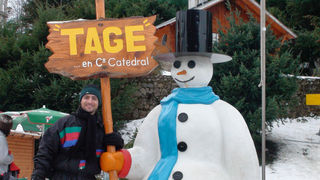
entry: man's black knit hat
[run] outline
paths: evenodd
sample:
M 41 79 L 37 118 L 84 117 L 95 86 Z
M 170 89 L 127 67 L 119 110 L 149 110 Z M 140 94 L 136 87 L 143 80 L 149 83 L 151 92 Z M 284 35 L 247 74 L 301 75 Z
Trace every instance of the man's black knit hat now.
M 85 94 L 92 94 L 96 96 L 97 96 L 97 97 L 99 101 L 99 105 L 101 105 L 101 96 L 100 89 L 98 88 L 99 87 L 93 84 L 91 84 L 86 86 L 81 90 L 79 98 L 80 103 L 82 98 Z

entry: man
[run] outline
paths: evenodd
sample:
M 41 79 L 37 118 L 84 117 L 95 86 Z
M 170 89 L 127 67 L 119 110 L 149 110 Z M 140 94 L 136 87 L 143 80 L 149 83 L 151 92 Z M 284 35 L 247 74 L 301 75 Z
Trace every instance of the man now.
M 8 173 L 8 168 L 10 164 L 11 164 L 13 160 L 13 156 L 11 155 L 10 154 L 8 150 L 8 146 L 6 138 L 10 133 L 11 127 L 12 129 L 13 122 L 11 117 L 7 115 L 0 115 L 0 180 L 7 178 L 8 178 L 9 174 Z
M 100 90 L 94 85 L 88 85 L 81 90 L 79 99 L 80 101 L 80 105 L 76 112 L 60 119 L 44 133 L 43 137 L 40 143 L 39 149 L 34 159 L 34 170 L 32 176 L 32 180 L 44 180 L 47 176 L 54 180 L 71 179 L 80 180 L 84 179 L 86 180 L 95 179 L 95 175 L 100 173 L 99 159 L 102 152 L 104 152 L 107 145 L 112 145 L 116 146 L 116 149 L 122 149 L 124 142 L 120 135 L 116 133 L 105 134 L 101 117 L 97 112 L 99 105 L 101 105 L 101 97 Z

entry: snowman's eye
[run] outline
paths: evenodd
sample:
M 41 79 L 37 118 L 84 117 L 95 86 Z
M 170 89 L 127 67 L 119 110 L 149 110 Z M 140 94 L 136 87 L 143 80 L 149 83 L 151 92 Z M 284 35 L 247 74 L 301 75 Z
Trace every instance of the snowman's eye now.
M 191 60 L 188 62 L 188 67 L 190 68 L 194 68 L 196 64 L 195 61 Z
M 178 69 L 181 65 L 181 62 L 179 61 L 175 61 L 173 65 L 174 67 Z

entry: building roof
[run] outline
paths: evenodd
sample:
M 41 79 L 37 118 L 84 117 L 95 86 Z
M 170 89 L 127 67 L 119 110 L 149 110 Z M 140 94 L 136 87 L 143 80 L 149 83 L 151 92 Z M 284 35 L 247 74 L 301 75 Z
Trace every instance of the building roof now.
M 31 138 L 38 139 L 42 136 L 41 135 L 40 133 L 36 133 L 35 131 L 35 133 L 31 132 L 21 132 L 13 130 L 11 130 L 10 135 L 11 136 L 20 137 Z
M 266 20 L 268 24 L 270 24 L 274 22 L 281 28 L 291 36 L 292 37 L 287 39 L 290 39 L 295 38 L 298 36 L 288 28 L 272 15 L 268 12 L 266 10 Z M 247 8 L 255 13 L 260 16 L 260 5 L 256 2 L 253 0 L 235 0 L 237 4 L 238 3 L 241 1 L 241 2 L 245 3 Z M 220 3 L 226 1 L 224 0 L 211 0 L 199 5 L 198 6 L 193 8 L 194 9 L 205 10 L 210 8 Z M 176 19 L 175 17 L 171 19 L 156 26 L 157 29 L 159 29 L 170 24 L 175 23 Z
M 30 138 L 39 139 L 41 137 L 42 133 L 43 132 L 32 132 L 34 131 L 26 132 L 24 131 L 21 125 L 18 125 L 16 129 L 17 130 L 11 130 L 9 135 L 12 136 L 21 137 Z

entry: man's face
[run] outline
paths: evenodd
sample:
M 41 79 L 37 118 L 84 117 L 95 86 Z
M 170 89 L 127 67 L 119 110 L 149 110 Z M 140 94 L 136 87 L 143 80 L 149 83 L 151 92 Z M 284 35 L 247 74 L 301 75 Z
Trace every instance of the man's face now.
M 99 103 L 99 101 L 97 97 L 98 96 L 96 96 L 92 94 L 86 94 L 82 97 L 81 102 L 81 108 L 86 111 L 90 113 L 91 115 L 95 114 L 96 110 L 97 111 Z

